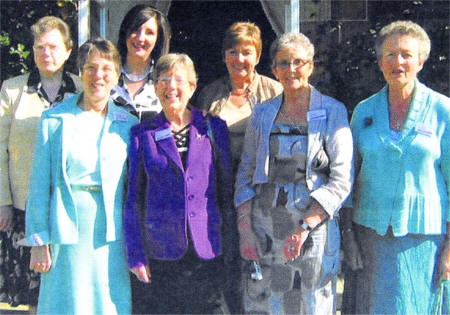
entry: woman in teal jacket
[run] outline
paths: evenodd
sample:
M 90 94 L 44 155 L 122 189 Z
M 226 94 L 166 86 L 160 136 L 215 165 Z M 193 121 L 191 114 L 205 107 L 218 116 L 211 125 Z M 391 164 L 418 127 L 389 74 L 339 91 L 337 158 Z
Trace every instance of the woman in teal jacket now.
M 347 276 L 344 303 L 344 313 L 430 314 L 437 311 L 448 312 L 449 299 L 450 259 L 450 105 L 449 98 L 428 88 L 417 80 L 417 76 L 429 54 L 430 41 L 425 31 L 418 25 L 409 21 L 398 21 L 386 26 L 381 30 L 376 49 L 380 68 L 387 82 L 382 90 L 360 103 L 353 113 L 351 124 L 356 152 L 355 157 L 355 183 L 353 195 L 353 227 L 350 212 L 344 211 L 343 241 L 347 265 L 356 272 L 354 282 Z
M 42 273 L 38 309 L 38 314 L 129 314 L 131 310 L 129 278 L 126 264 L 122 225 L 122 212 L 127 154 L 130 136 L 130 129 L 138 120 L 123 109 L 118 108 L 109 100 L 110 92 L 119 77 L 120 57 L 113 44 L 101 38 L 86 42 L 79 49 L 79 64 L 84 92 L 68 99 L 57 106 L 43 113 L 37 138 L 26 215 L 26 237 L 21 243 L 32 246 L 30 268 Z

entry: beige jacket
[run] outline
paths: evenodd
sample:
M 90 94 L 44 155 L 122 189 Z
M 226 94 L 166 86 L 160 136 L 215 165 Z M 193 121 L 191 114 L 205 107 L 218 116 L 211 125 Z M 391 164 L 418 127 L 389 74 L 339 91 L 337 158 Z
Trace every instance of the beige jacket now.
M 208 110 L 226 121 L 226 117 L 220 113 L 227 104 L 232 87 L 228 76 L 222 77 L 203 88 L 197 99 L 197 106 L 202 109 Z M 282 93 L 282 85 L 277 81 L 265 76 L 255 73 L 255 76 L 248 88 L 248 97 L 251 109 L 253 110 L 256 104 L 266 101 Z M 232 126 L 228 125 L 230 136 L 230 141 L 232 156 L 232 165 L 235 172 L 240 160 L 246 127 L 250 116 L 243 117 L 239 117 L 239 121 Z M 240 115 L 239 112 L 234 115 Z
M 26 201 L 33 155 L 35 139 L 41 115 L 43 111 L 47 108 L 49 104 L 42 100 L 39 96 L 35 88 L 28 86 L 30 74 L 25 74 L 4 81 L 1 88 L 0 95 L 0 206 L 11 205 L 18 209 L 24 210 Z M 74 92 L 81 91 L 81 82 L 78 76 L 72 74 L 68 74 L 76 87 Z M 66 92 L 64 98 L 71 93 Z
M 228 75 L 227 75 L 220 78 L 203 88 L 198 97 L 198 107 L 215 113 L 220 115 L 221 108 L 225 105 L 227 101 L 232 88 Z M 263 75 L 255 73 L 255 77 L 249 87 L 249 99 L 253 108 L 255 104 L 263 102 L 282 93 L 282 85 L 277 81 Z

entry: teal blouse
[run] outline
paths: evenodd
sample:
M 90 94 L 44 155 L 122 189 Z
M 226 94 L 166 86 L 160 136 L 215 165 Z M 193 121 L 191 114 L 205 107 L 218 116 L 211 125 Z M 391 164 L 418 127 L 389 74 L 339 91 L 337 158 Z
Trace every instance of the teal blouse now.
M 450 194 L 450 103 L 449 98 L 430 89 L 416 80 L 414 93 L 407 119 L 398 139 L 393 139 L 389 125 L 387 85 L 377 93 L 358 104 L 352 116 L 351 125 L 354 139 L 357 176 L 353 193 L 354 221 L 360 224 L 373 229 L 380 235 L 385 235 L 390 225 L 395 236 L 402 236 L 409 233 L 418 234 L 443 234 L 446 230 L 446 222 L 450 220 L 449 198 Z

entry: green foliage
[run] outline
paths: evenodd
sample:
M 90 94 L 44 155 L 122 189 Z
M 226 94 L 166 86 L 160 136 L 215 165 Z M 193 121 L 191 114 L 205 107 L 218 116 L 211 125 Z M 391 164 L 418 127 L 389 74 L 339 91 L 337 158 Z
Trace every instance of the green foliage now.
M 17 54 L 19 58 L 18 64 L 22 67 L 21 72 L 22 73 L 24 73 L 28 71 L 28 66 L 25 62 L 30 53 L 30 51 L 29 50 L 25 50 L 25 45 L 20 43 L 18 45 L 17 43 L 17 48 L 11 47 L 10 48 L 10 54 L 12 55 Z
M 2 31 L 0 35 L 0 46 L 9 46 L 10 44 L 9 34 L 3 31 Z
M 77 42 L 77 17 L 76 6 L 77 0 L 68 0 L 54 1 L 40 0 L 24 1 L 20 0 L 10 1 L 0 0 L 0 9 L 1 25 L 0 40 L 1 60 L 0 65 L 2 81 L 6 79 L 29 71 L 34 65 L 32 54 L 32 49 L 33 39 L 31 34 L 30 27 L 40 18 L 47 15 L 54 15 L 60 17 L 69 24 L 74 42 Z M 74 58 L 70 58 L 67 64 L 69 70 L 76 71 L 75 61 Z

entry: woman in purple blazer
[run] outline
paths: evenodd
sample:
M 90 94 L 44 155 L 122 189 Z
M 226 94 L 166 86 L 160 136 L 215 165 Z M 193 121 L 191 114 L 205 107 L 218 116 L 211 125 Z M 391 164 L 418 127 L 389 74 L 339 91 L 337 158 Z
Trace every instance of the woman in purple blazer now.
M 132 129 L 131 138 L 128 199 L 126 203 L 124 228 L 127 247 L 129 268 L 147 287 L 148 294 L 140 300 L 142 305 L 134 305 L 132 310 L 147 313 L 216 313 L 221 307 L 220 300 L 222 290 L 226 284 L 226 263 L 235 247 L 228 236 L 233 234 L 227 231 L 232 228 L 230 205 L 232 193 L 228 131 L 225 122 L 215 117 L 204 117 L 202 113 L 189 105 L 189 101 L 196 88 L 197 77 L 192 60 L 185 54 L 168 54 L 159 59 L 154 73 L 156 93 L 164 110 L 151 121 L 144 121 Z

